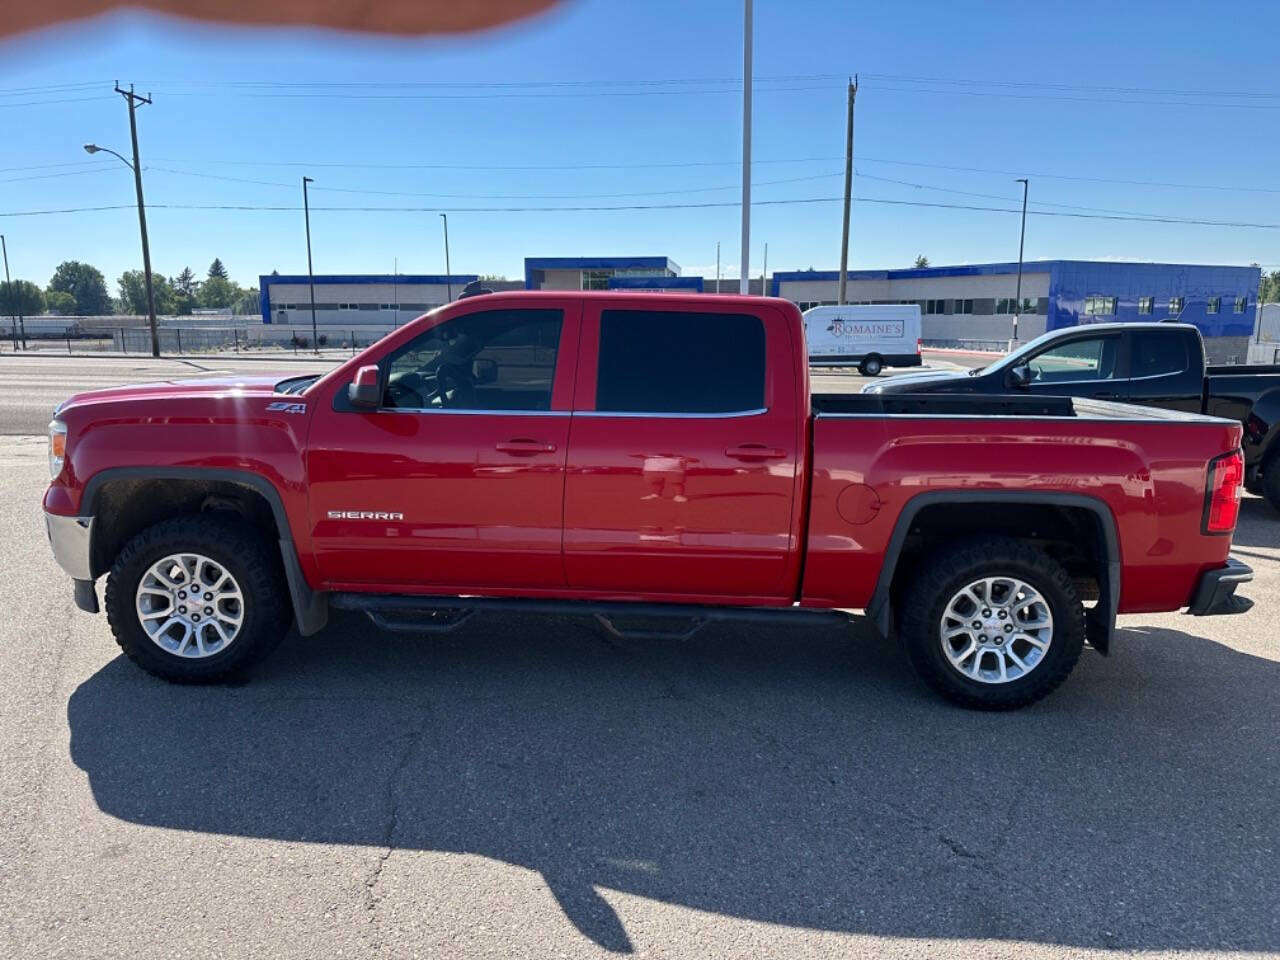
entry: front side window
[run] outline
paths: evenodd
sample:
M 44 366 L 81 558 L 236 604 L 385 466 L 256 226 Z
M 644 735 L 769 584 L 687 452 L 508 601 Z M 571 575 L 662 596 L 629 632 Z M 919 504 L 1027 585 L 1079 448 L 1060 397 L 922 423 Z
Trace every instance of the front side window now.
M 1130 367 L 1130 377 L 1137 378 L 1178 374 L 1188 369 L 1190 365 L 1187 337 L 1154 332 L 1135 332 L 1132 337 Z
M 1115 337 L 1072 341 L 1043 352 L 1029 361 L 1033 383 L 1054 383 L 1106 379 L 1113 376 L 1117 341 Z
M 531 411 L 549 410 L 563 316 L 561 310 L 489 310 L 457 317 L 426 331 L 391 354 L 382 406 L 390 408 L 428 410 Z
M 765 330 L 760 318 L 749 315 L 671 311 L 604 310 L 601 319 L 596 411 L 619 413 L 686 414 L 714 414 L 754 411 L 765 407 Z

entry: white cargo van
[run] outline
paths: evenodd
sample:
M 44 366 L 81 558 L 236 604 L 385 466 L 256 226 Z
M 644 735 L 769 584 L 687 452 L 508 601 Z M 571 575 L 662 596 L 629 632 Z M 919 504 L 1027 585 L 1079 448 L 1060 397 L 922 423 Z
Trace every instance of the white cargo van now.
M 816 366 L 856 366 L 863 376 L 877 376 L 884 367 L 920 366 L 921 311 L 918 304 L 818 306 L 804 312 L 803 317 L 810 364 Z

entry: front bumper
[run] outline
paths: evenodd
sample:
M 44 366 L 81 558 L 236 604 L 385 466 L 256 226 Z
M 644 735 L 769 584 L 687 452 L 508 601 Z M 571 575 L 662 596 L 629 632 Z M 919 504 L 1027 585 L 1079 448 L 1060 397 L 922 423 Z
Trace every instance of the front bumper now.
M 65 572 L 76 580 L 92 580 L 91 561 L 91 550 L 93 517 L 72 517 L 53 514 L 46 511 L 45 516 L 47 533 L 55 559 Z
M 1253 579 L 1253 570 L 1245 564 L 1229 557 L 1224 567 L 1205 572 L 1200 579 L 1187 612 L 1199 616 L 1233 614 L 1247 612 L 1253 605 L 1253 600 L 1235 595 L 1236 587 Z

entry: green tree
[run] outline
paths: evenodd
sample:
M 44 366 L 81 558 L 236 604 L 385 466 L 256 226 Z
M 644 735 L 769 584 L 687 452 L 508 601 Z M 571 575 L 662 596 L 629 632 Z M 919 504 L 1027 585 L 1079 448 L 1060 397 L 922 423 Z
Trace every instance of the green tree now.
M 914 267 L 918 269 L 928 268 L 930 265 L 930 260 L 924 255 L 922 254 L 917 256 L 914 263 Z
M 194 297 L 196 293 L 199 283 L 195 278 L 192 270 L 188 267 L 184 267 L 181 273 L 174 278 L 173 285 L 176 291 L 188 297 Z
M 224 280 L 228 280 L 228 273 L 220 258 L 215 258 L 209 267 L 207 275 L 209 279 L 219 278 Z
M 204 308 L 213 309 L 223 309 L 231 307 L 241 295 L 241 289 L 224 277 L 211 275 L 201 286 L 198 297 L 199 305 Z
M 70 260 L 59 264 L 49 284 L 47 290 L 71 294 L 75 302 L 75 315 L 82 316 L 105 315 L 112 313 L 112 305 L 103 274 L 93 266 L 79 261 Z
M 49 313 L 58 316 L 76 316 L 76 300 L 70 293 L 49 290 L 45 295 L 46 307 Z
M 0 314 L 6 317 L 16 314 L 31 316 L 43 313 L 47 307 L 44 294 L 39 286 L 29 281 L 17 279 L 9 283 L 0 282 Z
M 259 289 L 255 287 L 241 289 L 239 298 L 232 306 L 234 315 L 251 315 L 260 313 L 260 302 Z
M 120 314 L 144 315 L 148 313 L 144 275 L 142 271 L 134 270 L 123 273 L 117 282 L 119 293 L 117 300 Z M 152 278 L 156 314 L 172 314 L 176 312 L 176 292 L 168 279 L 162 275 L 153 273 Z
M 1267 274 L 1262 274 L 1260 284 L 1258 301 L 1262 303 L 1280 302 L 1280 269 Z

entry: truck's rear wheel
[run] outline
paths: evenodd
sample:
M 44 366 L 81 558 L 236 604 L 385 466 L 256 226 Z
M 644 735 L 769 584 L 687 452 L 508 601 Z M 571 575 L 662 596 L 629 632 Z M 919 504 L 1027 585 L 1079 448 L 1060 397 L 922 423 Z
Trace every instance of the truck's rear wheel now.
M 1261 493 L 1274 510 L 1280 511 L 1280 448 L 1270 454 L 1262 466 L 1261 487 Z
M 912 661 L 923 680 L 939 694 L 965 707 L 994 710 L 1009 709 L 1031 704 L 1052 692 L 1071 672 L 1081 652 L 1085 636 L 1085 613 L 1070 574 L 1059 564 L 1037 548 L 1011 538 L 989 537 L 970 540 L 945 550 L 923 564 L 902 597 L 900 631 Z
M 877 376 L 881 373 L 883 366 L 883 360 L 877 355 L 873 354 L 863 359 L 858 368 L 861 375 L 871 377 Z
M 111 628 L 123 651 L 143 669 L 168 681 L 193 683 L 221 681 L 269 655 L 288 629 L 287 592 L 279 562 L 262 539 L 235 518 L 208 513 L 165 520 L 139 533 L 121 550 L 109 574 L 106 592 L 106 608 Z

